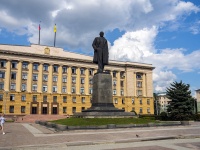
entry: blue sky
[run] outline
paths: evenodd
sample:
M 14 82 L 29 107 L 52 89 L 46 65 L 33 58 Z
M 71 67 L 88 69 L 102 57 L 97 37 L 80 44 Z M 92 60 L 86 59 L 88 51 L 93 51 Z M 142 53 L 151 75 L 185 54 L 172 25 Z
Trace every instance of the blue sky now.
M 91 44 L 95 36 L 98 36 L 100 31 L 104 31 L 106 37 L 110 44 L 110 59 L 115 60 L 149 63 L 156 67 L 153 74 L 154 86 L 154 92 L 162 92 L 174 81 L 182 81 L 190 85 L 193 95 L 195 90 L 200 88 L 200 84 L 199 80 L 200 74 L 200 63 L 199 59 L 200 55 L 200 0 L 167 0 L 163 1 L 159 0 L 115 0 L 115 3 L 109 0 L 89 0 L 85 1 L 77 0 L 60 0 L 59 3 L 55 0 L 44 1 L 36 0 L 18 0 L 18 4 L 14 1 L 1 0 L 0 11 L 0 44 L 27 45 L 31 43 L 38 44 L 38 24 L 41 23 L 41 44 L 52 46 L 54 37 L 53 28 L 54 24 L 57 23 L 57 35 L 56 46 L 64 48 L 66 50 L 89 55 L 93 55 Z

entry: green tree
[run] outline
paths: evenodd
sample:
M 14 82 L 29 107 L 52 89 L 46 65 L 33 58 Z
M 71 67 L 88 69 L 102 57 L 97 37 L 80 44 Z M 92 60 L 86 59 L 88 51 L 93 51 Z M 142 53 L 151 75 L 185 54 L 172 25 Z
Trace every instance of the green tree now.
M 176 82 L 173 82 L 170 86 L 166 91 L 167 91 L 167 97 L 171 100 L 169 103 L 168 108 L 167 110 L 170 115 L 170 117 L 174 120 L 187 120 L 190 118 L 194 111 L 194 98 L 192 98 L 191 93 L 191 92 L 189 89 L 189 84 L 185 84 L 180 81 L 180 83 Z

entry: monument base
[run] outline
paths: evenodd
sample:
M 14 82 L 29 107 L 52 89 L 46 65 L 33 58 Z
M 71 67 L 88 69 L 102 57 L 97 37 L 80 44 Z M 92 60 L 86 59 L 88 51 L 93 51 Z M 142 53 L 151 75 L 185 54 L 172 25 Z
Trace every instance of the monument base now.
M 136 116 L 134 112 L 125 112 L 125 110 L 116 108 L 113 103 L 112 94 L 112 76 L 109 74 L 101 73 L 97 73 L 99 74 L 95 74 L 93 80 L 93 87 L 92 104 L 91 108 L 88 109 L 83 111 L 80 113 L 75 113 L 74 115 L 75 117 L 94 118 L 102 118 L 106 117 L 107 118 L 109 117 L 114 118 L 130 117 L 134 117 Z

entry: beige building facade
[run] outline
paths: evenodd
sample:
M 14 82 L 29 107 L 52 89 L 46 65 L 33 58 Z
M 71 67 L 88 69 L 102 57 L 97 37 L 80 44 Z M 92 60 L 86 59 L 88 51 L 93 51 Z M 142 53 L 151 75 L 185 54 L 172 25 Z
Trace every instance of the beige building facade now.
M 92 63 L 92 57 L 66 51 L 60 48 L 37 45 L 33 44 L 29 46 L 3 45 L 0 45 L 0 111 L 8 115 L 44 114 L 57 114 L 61 115 L 66 114 L 72 115 L 76 112 L 80 112 L 85 109 L 91 107 L 92 95 L 92 80 L 94 75 L 97 71 L 97 65 Z M 125 109 L 126 112 L 134 111 L 138 114 L 154 114 L 153 99 L 153 91 L 152 72 L 154 68 L 151 64 L 135 63 L 131 62 L 109 61 L 109 64 L 104 69 L 112 75 L 113 83 L 113 102 L 116 108 Z

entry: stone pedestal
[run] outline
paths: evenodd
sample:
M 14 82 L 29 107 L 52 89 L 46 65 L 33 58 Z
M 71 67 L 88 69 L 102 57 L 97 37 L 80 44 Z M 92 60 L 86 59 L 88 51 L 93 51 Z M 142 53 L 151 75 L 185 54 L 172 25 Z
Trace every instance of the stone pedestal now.
M 88 109 L 83 111 L 82 113 L 78 113 L 74 114 L 75 116 L 82 117 L 131 117 L 135 116 L 135 113 L 131 112 L 124 112 L 124 110 L 116 108 L 115 107 L 113 103 L 113 99 L 112 97 L 113 93 L 112 88 L 112 77 L 110 74 L 102 73 L 97 73 L 99 74 L 95 74 L 93 78 L 93 89 L 92 100 L 92 104 L 91 108 Z

